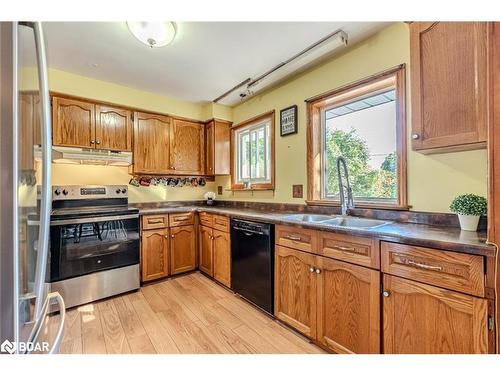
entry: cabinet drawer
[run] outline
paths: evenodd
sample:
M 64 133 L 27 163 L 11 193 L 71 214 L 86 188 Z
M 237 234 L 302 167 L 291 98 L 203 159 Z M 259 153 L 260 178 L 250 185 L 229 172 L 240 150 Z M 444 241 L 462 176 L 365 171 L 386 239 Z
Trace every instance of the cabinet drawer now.
M 276 232 L 275 236 L 277 245 L 283 246 L 294 249 L 305 251 L 311 253 L 317 253 L 317 235 L 315 231 L 289 226 L 285 226 L 277 225 L 276 228 Z
M 199 215 L 200 224 L 205 226 L 212 227 L 213 225 L 213 215 L 209 213 L 205 212 L 200 212 Z
M 172 227 L 188 225 L 190 225 L 194 224 L 194 216 L 193 212 L 188 212 L 186 213 L 182 213 L 170 214 L 169 217 L 169 226 Z
M 219 215 L 213 215 L 213 228 L 224 232 L 229 232 L 229 228 L 230 226 L 228 217 Z
M 142 219 L 143 230 L 164 228 L 168 227 L 168 216 L 167 214 L 165 215 L 153 215 L 143 216 Z
M 373 268 L 380 269 L 380 258 L 378 248 L 378 241 L 370 238 L 358 237 L 342 234 L 323 232 L 319 236 L 319 254 L 328 257 Z
M 381 260 L 383 272 L 433 285 L 442 287 L 477 296 L 484 296 L 484 260 L 482 256 L 472 255 L 432 249 L 421 247 L 386 242 L 382 242 Z

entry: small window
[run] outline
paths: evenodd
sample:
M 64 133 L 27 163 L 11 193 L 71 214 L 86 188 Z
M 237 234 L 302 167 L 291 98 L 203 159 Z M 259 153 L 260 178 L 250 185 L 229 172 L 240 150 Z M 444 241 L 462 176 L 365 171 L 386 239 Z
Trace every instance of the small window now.
M 309 166 L 313 172 L 309 174 L 311 190 L 309 200 L 325 203 L 338 204 L 339 192 L 336 159 L 342 155 L 347 161 L 349 174 L 355 205 L 371 207 L 397 207 L 404 208 L 406 204 L 406 161 L 404 101 L 404 71 L 402 67 L 389 73 L 384 73 L 336 91 L 309 103 L 309 113 L 311 125 L 310 131 L 313 145 L 308 148 L 309 160 L 317 161 Z
M 274 112 L 259 117 L 241 124 L 234 126 L 232 130 L 232 139 L 233 171 L 232 175 L 233 179 L 233 189 L 256 189 L 273 188 L 274 184 L 273 178 L 274 170 L 273 158 L 274 128 Z

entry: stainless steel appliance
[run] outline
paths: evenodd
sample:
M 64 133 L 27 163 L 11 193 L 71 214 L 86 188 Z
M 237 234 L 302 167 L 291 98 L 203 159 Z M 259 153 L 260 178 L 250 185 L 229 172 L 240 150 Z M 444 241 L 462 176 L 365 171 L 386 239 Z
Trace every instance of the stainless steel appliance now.
M 231 285 L 233 290 L 241 296 L 270 314 L 273 314 L 274 304 L 274 225 L 270 224 L 254 222 L 236 219 L 231 219 Z
M 119 186 L 54 186 L 52 190 L 52 209 L 50 225 L 50 266 L 49 279 L 52 291 L 58 291 L 65 299 L 67 308 L 140 288 L 139 263 L 139 214 L 137 208 L 128 207 L 128 186 Z
M 49 244 L 49 233 L 51 201 L 51 117 L 45 48 L 42 26 L 41 22 L 0 22 L 0 168 L 1 172 L 0 189 L 0 351 L 6 353 L 57 352 L 63 333 L 65 317 L 64 299 L 56 292 L 49 293 L 46 282 L 46 274 Z M 51 342 L 41 342 L 45 331 L 50 302 L 56 302 L 61 312 L 55 339 Z M 34 153 L 34 144 L 39 144 L 41 152 L 40 165 L 36 168 Z M 38 216 L 38 225 L 30 226 L 28 222 L 32 215 Z M 37 206 L 36 184 L 41 185 L 41 199 Z M 37 176 L 36 169 L 42 173 Z

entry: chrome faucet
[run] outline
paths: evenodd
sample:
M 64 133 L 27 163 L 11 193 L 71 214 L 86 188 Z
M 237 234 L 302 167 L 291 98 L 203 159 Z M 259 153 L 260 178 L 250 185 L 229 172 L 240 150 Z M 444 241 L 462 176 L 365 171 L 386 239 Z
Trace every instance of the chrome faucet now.
M 337 159 L 337 169 L 339 190 L 339 194 L 341 209 L 341 213 L 343 216 L 347 215 L 349 209 L 354 208 L 354 204 L 351 186 L 350 187 L 349 175 L 347 167 L 347 162 L 345 158 L 340 155 Z M 345 186 L 342 175 L 342 170 L 343 170 L 345 181 Z M 346 191 L 347 193 L 347 199 L 346 196 Z

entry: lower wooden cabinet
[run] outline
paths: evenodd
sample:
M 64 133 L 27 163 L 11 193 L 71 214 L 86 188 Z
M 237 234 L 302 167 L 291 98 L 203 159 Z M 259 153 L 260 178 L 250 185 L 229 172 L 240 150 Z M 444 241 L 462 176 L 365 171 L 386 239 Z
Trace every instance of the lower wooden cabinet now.
M 213 230 L 213 277 L 218 281 L 228 287 L 232 286 L 231 285 L 231 260 L 230 237 L 229 233 L 217 230 Z
M 319 270 L 317 282 L 317 339 L 320 343 L 338 353 L 380 354 L 380 272 L 375 270 L 327 258 L 317 257 L 316 262 L 316 269 Z
M 488 353 L 488 311 L 487 300 L 393 276 L 384 275 L 383 321 L 383 345 L 384 353 L 395 354 L 409 353 L 414 354 L 425 354 Z
M 142 281 L 149 281 L 164 277 L 169 275 L 169 247 L 168 228 L 160 229 L 142 231 L 141 246 L 141 255 Z
M 228 287 L 231 287 L 231 257 L 230 236 L 228 231 L 214 229 L 205 225 L 201 225 L 199 231 L 199 269 L 206 274 Z M 210 216 L 210 222 L 214 222 Z
M 194 225 L 188 225 L 186 226 L 170 227 L 170 265 L 171 275 L 173 275 L 193 270 L 196 268 L 196 244 L 195 229 Z
M 303 334 L 311 338 L 316 338 L 316 324 L 317 320 L 316 311 L 317 304 L 316 297 L 316 291 L 317 275 L 315 272 L 316 256 L 297 250 L 287 248 L 280 246 L 276 246 L 275 251 L 275 313 L 276 317 L 293 327 Z
M 199 227 L 199 269 L 203 272 L 210 276 L 213 276 L 213 250 L 212 233 L 212 229 L 203 225 Z

